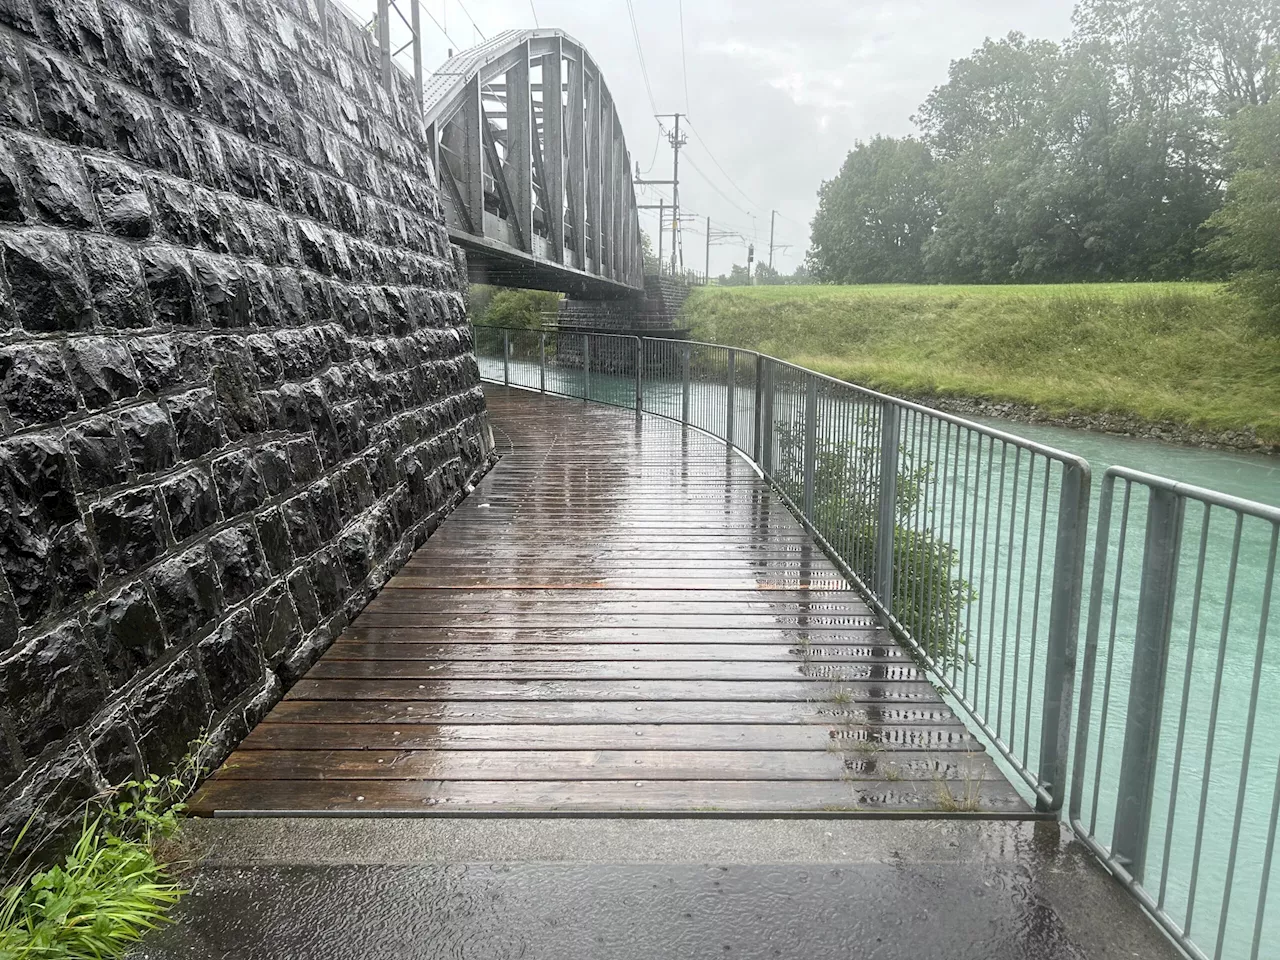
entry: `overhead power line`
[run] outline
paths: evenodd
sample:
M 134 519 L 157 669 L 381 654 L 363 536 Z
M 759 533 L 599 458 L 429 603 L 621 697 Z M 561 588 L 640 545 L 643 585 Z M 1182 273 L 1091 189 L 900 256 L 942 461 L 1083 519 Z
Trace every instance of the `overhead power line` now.
M 756 208 L 761 208 L 758 204 L 741 189 L 716 158 L 705 141 L 700 135 L 699 131 L 690 125 L 694 135 L 702 146 L 707 155 L 729 184 L 747 201 L 749 205 Z
M 423 3 L 420 7 L 428 16 L 449 42 L 455 52 L 459 51 L 462 47 L 454 41 L 440 21 L 432 14 L 430 8 Z
M 540 29 L 540 25 L 537 14 L 536 9 L 534 5 L 534 0 L 529 0 L 531 9 L 534 19 L 536 28 Z
M 717 186 L 714 181 L 699 168 L 692 160 L 687 158 L 687 161 L 692 167 L 704 180 L 715 191 L 728 203 L 740 212 L 748 216 L 754 216 L 753 212 L 744 208 L 731 197 Z
M 636 19 L 632 0 L 626 0 L 629 18 L 642 75 L 652 110 L 655 115 L 659 112 L 653 94 Z
M 684 28 L 683 25 L 683 0 L 679 0 L 678 7 L 681 46 L 682 66 L 682 72 L 684 87 L 686 112 L 690 109 L 688 81 L 687 61 Z

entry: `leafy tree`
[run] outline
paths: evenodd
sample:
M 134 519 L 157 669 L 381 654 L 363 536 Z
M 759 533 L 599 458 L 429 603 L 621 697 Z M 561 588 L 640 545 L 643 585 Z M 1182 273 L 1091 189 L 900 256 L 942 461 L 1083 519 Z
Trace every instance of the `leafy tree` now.
M 716 279 L 719 286 L 746 286 L 750 284 L 750 276 L 746 267 L 739 264 L 734 264 L 731 268 L 730 272 L 727 276 L 722 274 Z
M 819 206 L 813 222 L 808 267 L 815 280 L 845 283 L 919 282 L 924 279 L 923 246 L 935 225 L 938 205 L 934 190 L 933 159 L 927 146 L 919 140 L 876 137 L 873 141 L 856 143 L 835 179 L 823 183 L 819 192 Z
M 478 322 L 487 326 L 517 327 L 527 329 L 535 329 L 543 326 L 545 317 L 558 311 L 561 294 L 541 291 L 505 288 L 496 291 L 489 301 L 486 309 Z
M 1274 98 L 1264 106 L 1252 106 L 1242 109 L 1230 125 L 1231 159 L 1239 167 L 1229 182 L 1225 205 L 1209 220 L 1209 226 L 1219 232 L 1209 246 L 1235 270 L 1231 280 L 1231 288 L 1252 303 L 1258 317 L 1273 330 L 1280 331 L 1280 98 Z

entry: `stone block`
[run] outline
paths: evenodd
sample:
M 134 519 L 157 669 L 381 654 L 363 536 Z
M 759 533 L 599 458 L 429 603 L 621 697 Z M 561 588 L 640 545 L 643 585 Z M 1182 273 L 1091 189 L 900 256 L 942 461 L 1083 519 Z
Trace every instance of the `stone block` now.
M 142 583 L 133 583 L 89 612 L 89 627 L 100 651 L 111 688 L 116 689 L 131 681 L 138 673 L 151 665 L 165 650 L 166 642 L 158 614 Z
M 211 476 L 203 468 L 195 468 L 178 474 L 162 483 L 160 489 L 167 511 L 174 540 L 181 542 L 195 535 L 218 521 L 220 517 L 215 487 Z
M 240 262 L 230 257 L 219 257 L 203 254 L 194 254 L 193 261 L 207 316 L 213 326 L 221 329 L 244 327 L 250 325 L 252 312 L 249 291 L 244 275 L 244 268 Z
M 127 479 L 128 461 L 125 449 L 116 428 L 114 419 L 107 414 L 78 421 L 67 433 L 67 443 L 74 460 L 82 491 L 89 492 L 122 483 Z
M 155 219 L 158 232 L 161 237 L 179 246 L 194 247 L 199 243 L 200 235 L 196 208 L 190 184 L 167 177 L 148 176 L 146 180 L 146 188 L 155 212 Z
M 213 390 L 209 388 L 200 388 L 170 397 L 166 403 L 175 428 L 179 453 L 183 459 L 191 459 L 199 457 L 222 446 L 225 438 L 218 416 Z
M 200 107 L 199 86 L 193 62 L 194 48 L 182 37 L 163 29 L 152 29 L 152 47 L 154 52 L 155 86 L 161 98 L 179 109 L 195 111 Z
M 169 247 L 146 247 L 142 255 L 143 271 L 152 306 L 155 323 L 180 327 L 194 326 L 197 322 L 194 279 L 188 257 L 184 252 Z
M 154 167 L 159 163 L 159 146 L 152 106 L 145 99 L 126 87 L 116 84 L 106 84 L 104 94 L 104 124 L 109 143 L 122 155 L 145 166 Z
M 11 142 L 6 138 L 0 138 L 0 220 L 12 222 L 23 222 L 34 217 L 33 207 L 21 174 L 21 166 L 11 147 Z
M 143 328 L 151 325 L 147 293 L 142 271 L 135 249 L 130 245 L 95 236 L 81 237 L 81 248 L 94 307 L 100 322 L 105 326 L 117 329 Z
M 199 186 L 192 188 L 199 244 L 205 249 L 213 253 L 227 253 L 230 249 L 221 207 L 216 193 Z
M 62 0 L 56 3 L 40 3 L 36 5 L 38 32 L 44 42 L 85 64 L 96 67 L 100 66 L 104 59 L 104 26 L 96 3 L 91 0 Z
M 164 669 L 142 687 L 131 700 L 134 723 L 140 733 L 139 748 L 146 770 L 158 772 L 170 771 L 189 751 L 191 744 L 201 733 L 209 709 L 192 655 L 180 658 Z
M 290 575 L 288 580 L 289 588 L 303 631 L 310 634 L 321 622 L 321 610 L 309 575 L 306 571 L 300 570 Z
M 327 619 L 341 610 L 349 594 L 351 587 L 344 570 L 336 546 L 327 546 L 313 557 L 307 567 L 322 617 Z
M 51 542 L 51 564 L 47 575 L 52 586 L 54 609 L 68 609 L 81 602 L 99 587 L 101 571 L 84 523 L 74 522 L 66 524 L 54 531 Z
M 241 601 L 266 585 L 269 579 L 268 569 L 258 545 L 252 524 L 246 523 L 217 532 L 210 540 L 209 544 L 223 589 L 224 601 L 229 606 Z
M 122 708 L 114 712 L 93 728 L 89 735 L 89 751 L 101 776 L 109 786 L 118 787 L 138 777 L 142 771 L 133 734 L 126 709 Z
M 123 163 L 96 157 L 87 157 L 84 162 L 103 228 L 109 233 L 134 239 L 145 239 L 152 232 L 152 209 L 140 175 Z
M 240 610 L 235 613 L 214 633 L 199 643 L 199 655 L 204 674 L 208 682 L 215 709 L 223 709 L 263 679 L 263 667 L 256 637 L 256 623 L 250 610 Z
M 170 643 L 181 644 L 210 623 L 220 611 L 219 587 L 208 545 L 200 544 L 154 567 L 148 577 L 160 616 Z
M 106 337 L 83 337 L 68 342 L 67 358 L 72 378 L 87 407 L 92 410 L 136 395 L 140 388 L 140 380 L 126 344 L 119 340 Z
M 153 109 L 158 168 L 182 180 L 194 179 L 199 169 L 192 123 L 186 115 L 160 106 Z
M 228 178 L 232 190 L 243 198 L 252 199 L 258 194 L 253 157 L 248 145 L 242 140 L 230 134 L 221 134 L 220 141 Z
M 257 516 L 255 525 L 269 571 L 275 576 L 280 576 L 290 568 L 293 562 L 293 554 L 290 544 L 287 527 L 280 509 L 271 509 Z
M 155 80 L 157 73 L 155 65 L 155 54 L 151 42 L 149 24 L 144 16 L 126 4 L 109 3 L 102 6 L 105 44 L 111 71 L 146 94 L 156 94 Z
M 173 346 L 173 341 L 168 335 L 129 339 L 128 346 L 144 389 L 153 393 L 158 393 L 179 383 L 184 379 Z
M 291 595 L 284 585 L 276 585 L 253 604 L 253 611 L 260 647 L 269 666 L 275 666 L 296 649 L 303 639 L 301 624 L 293 605 Z
M 92 509 L 92 517 L 106 576 L 121 576 L 128 575 L 156 558 L 160 553 L 165 540 L 164 531 L 152 487 L 122 493 L 95 504 Z
M 164 409 L 154 402 L 124 409 L 119 414 L 120 427 L 134 470 L 143 475 L 170 468 L 176 461 L 176 432 Z
M 25 47 L 32 90 L 44 130 L 51 136 L 71 144 L 98 147 L 107 146 L 110 140 L 109 121 L 104 117 L 100 102 L 100 84 L 81 68 L 31 45 Z
M 213 368 L 213 379 L 219 411 L 229 439 L 233 442 L 259 432 L 266 427 L 266 418 L 257 387 L 248 374 L 247 370 L 236 361 L 243 362 L 243 358 L 223 354 Z
M 26 128 L 32 126 L 35 120 L 32 102 L 26 86 L 17 46 L 13 39 L 7 36 L 0 39 L 0 123 L 16 128 Z
M 23 328 L 35 331 L 68 331 L 86 329 L 91 326 L 94 316 L 88 282 L 68 236 L 57 232 L 42 230 L 29 230 L 20 232 L 0 232 L 0 242 L 14 305 Z
M 0 395 L 14 420 L 22 426 L 57 422 L 77 408 L 78 402 L 59 344 L 49 342 L 32 342 L 21 345 L 0 348 Z
M 90 718 L 101 703 L 103 688 L 92 668 L 94 658 L 78 622 L 67 622 L 10 652 L 0 664 L 0 699 L 13 719 L 16 735 L 25 755 L 37 757 L 46 747 L 71 733 Z

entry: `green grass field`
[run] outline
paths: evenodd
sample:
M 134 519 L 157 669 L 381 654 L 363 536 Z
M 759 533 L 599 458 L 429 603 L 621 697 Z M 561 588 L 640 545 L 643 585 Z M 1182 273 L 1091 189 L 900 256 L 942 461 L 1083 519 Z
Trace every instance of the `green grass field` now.
M 1263 442 L 1280 443 L 1280 336 L 1266 335 L 1250 326 L 1241 307 L 1211 283 L 1018 286 L 899 286 L 707 288 L 696 289 L 683 311 L 695 338 L 755 349 L 840 378 L 900 395 L 968 397 L 1033 404 L 1053 414 L 1110 412 L 1219 432 L 1253 428 Z

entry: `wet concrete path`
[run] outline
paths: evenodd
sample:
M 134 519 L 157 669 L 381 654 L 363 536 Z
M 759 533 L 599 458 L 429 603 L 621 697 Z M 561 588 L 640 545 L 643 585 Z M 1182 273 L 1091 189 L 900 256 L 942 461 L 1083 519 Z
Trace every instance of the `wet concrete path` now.
M 1024 817 L 1032 812 L 913 664 L 747 463 L 710 438 L 655 417 L 495 387 L 486 391 L 502 461 L 199 792 L 190 807 L 195 814 L 294 813 L 364 814 L 537 813 L 931 814 Z
M 1131 899 L 1055 822 L 971 821 L 550 819 L 270 819 L 201 821 L 192 828 L 209 853 L 171 925 L 156 932 L 133 954 L 134 960 L 310 960 L 475 958 L 479 960 L 704 960 L 714 957 L 804 960 L 820 957 L 865 960 L 1174 960 L 1177 954 Z

